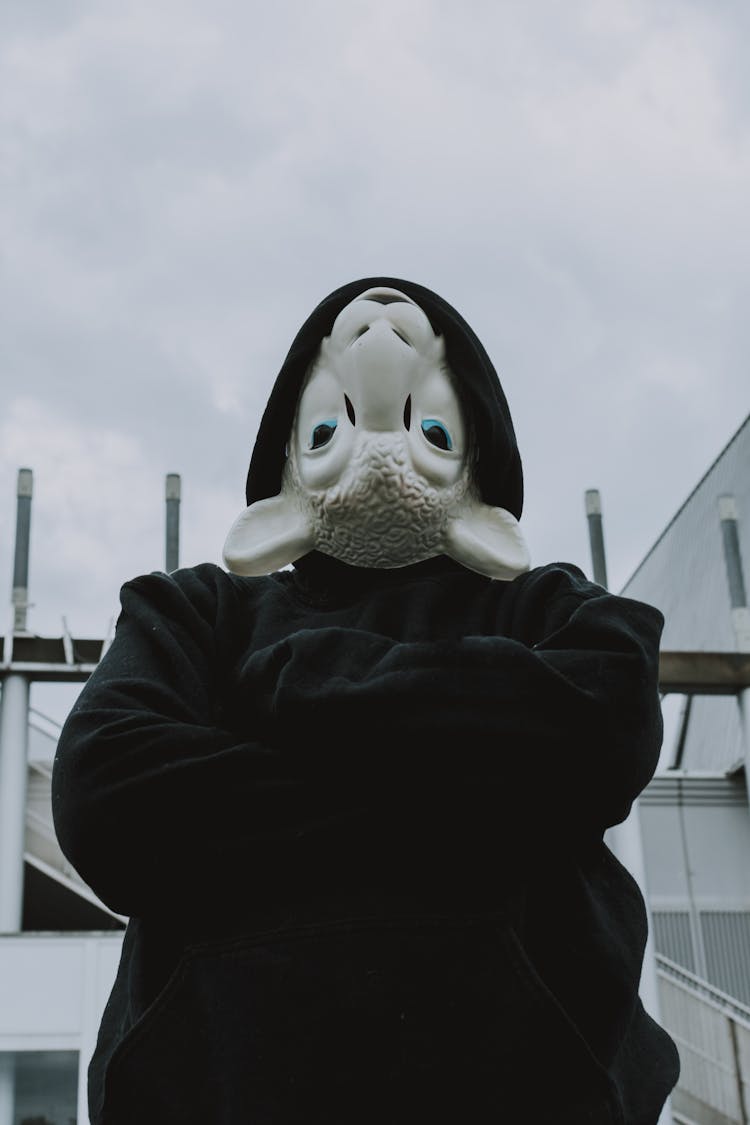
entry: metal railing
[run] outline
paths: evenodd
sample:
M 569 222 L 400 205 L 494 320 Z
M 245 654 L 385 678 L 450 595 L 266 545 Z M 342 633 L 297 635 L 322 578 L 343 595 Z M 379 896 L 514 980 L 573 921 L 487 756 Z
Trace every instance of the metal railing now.
M 677 1045 L 681 1061 L 680 1081 L 673 1095 L 674 1119 L 699 1125 L 749 1125 L 748 1109 L 750 1105 L 750 1008 L 661 955 L 656 955 L 662 1022 Z

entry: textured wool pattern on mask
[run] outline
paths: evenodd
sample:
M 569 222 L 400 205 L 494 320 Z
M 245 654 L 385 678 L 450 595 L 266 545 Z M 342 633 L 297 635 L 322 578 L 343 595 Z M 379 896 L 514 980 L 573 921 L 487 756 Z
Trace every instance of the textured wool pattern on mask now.
M 314 528 L 317 549 L 350 565 L 393 568 L 425 560 L 442 552 L 446 542 L 448 514 L 464 497 L 469 487 L 468 469 L 454 485 L 438 488 L 428 483 L 412 466 L 405 438 L 400 434 L 364 432 L 358 436 L 350 459 L 340 480 L 329 488 L 310 490 L 300 480 L 295 448 L 291 451 L 285 476 Z

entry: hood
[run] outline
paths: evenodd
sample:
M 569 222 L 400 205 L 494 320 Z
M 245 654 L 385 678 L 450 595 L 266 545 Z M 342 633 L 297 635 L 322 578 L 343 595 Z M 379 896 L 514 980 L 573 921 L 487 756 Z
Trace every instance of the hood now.
M 414 300 L 426 314 L 435 332 L 443 337 L 448 364 L 457 377 L 460 395 L 473 429 L 475 445 L 473 474 L 479 495 L 486 504 L 503 508 L 519 519 L 523 504 L 523 483 L 521 462 L 508 405 L 496 372 L 483 346 L 469 325 L 451 305 L 429 289 L 407 280 L 385 277 L 373 277 L 352 282 L 334 291 L 317 306 L 299 330 L 278 375 L 261 421 L 251 459 L 246 486 L 247 505 L 275 496 L 280 492 L 288 443 L 303 382 L 324 338 L 330 334 L 336 317 L 358 295 L 374 287 L 398 289 Z

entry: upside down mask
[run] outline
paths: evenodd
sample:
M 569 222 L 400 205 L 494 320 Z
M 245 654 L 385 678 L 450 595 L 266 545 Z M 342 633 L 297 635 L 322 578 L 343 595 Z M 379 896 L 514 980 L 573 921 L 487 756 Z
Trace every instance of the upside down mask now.
M 242 575 L 260 575 L 282 567 L 315 549 L 352 566 L 390 568 L 406 566 L 443 554 L 488 577 L 510 579 L 529 568 L 528 555 L 516 516 L 503 506 L 484 502 L 476 474 L 482 451 L 482 433 L 473 416 L 472 396 L 463 385 L 459 350 L 455 358 L 447 352 L 446 339 L 417 299 L 394 285 L 369 285 L 341 307 L 303 371 L 292 423 L 286 439 L 279 492 L 253 500 L 232 526 L 223 549 L 228 569 Z

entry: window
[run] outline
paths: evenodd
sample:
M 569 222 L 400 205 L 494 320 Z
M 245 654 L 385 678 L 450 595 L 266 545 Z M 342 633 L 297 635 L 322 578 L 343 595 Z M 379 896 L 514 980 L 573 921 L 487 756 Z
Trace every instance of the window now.
M 78 1051 L 16 1051 L 0 1053 L 0 1121 L 20 1125 L 77 1125 Z

